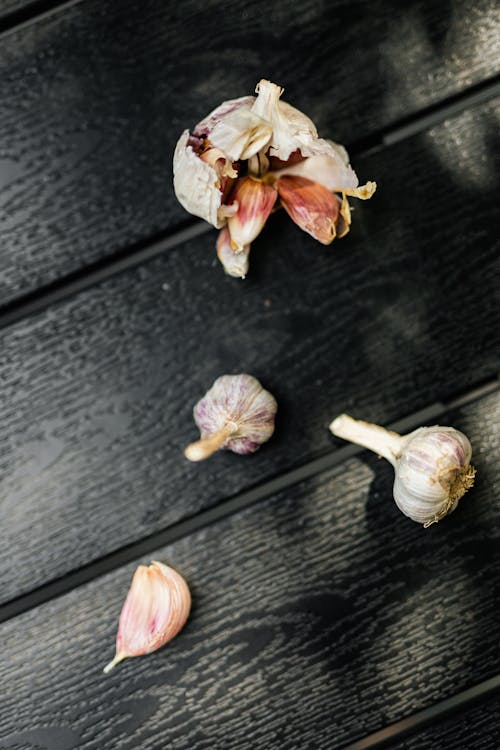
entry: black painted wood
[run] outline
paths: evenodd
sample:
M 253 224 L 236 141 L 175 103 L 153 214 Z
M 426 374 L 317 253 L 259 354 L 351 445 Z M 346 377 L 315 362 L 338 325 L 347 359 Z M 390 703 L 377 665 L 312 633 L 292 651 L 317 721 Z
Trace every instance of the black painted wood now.
M 458 715 L 454 715 L 445 721 L 437 723 L 423 731 L 394 744 L 388 745 L 386 750 L 498 750 L 500 734 L 500 699 L 498 695 L 490 699 L 472 707 Z
M 485 158 L 492 120 L 491 107 L 484 108 L 360 162 L 361 174 L 380 180 L 379 194 L 369 203 L 357 205 L 352 234 L 327 250 L 293 227 L 286 216 L 277 216 L 255 246 L 250 276 L 244 282 L 224 277 L 211 246 L 215 236 L 210 234 L 2 332 L 0 470 L 2 474 L 1 593 L 3 602 L 279 473 L 335 448 L 326 426 L 342 410 L 385 424 L 463 390 L 498 371 L 498 313 L 493 275 L 497 240 L 493 219 L 497 209 L 491 163 Z M 275 394 L 279 404 L 277 431 L 271 442 L 250 458 L 220 453 L 199 466 L 183 459 L 182 448 L 197 435 L 190 409 L 219 374 L 242 371 L 254 374 Z
M 193 594 L 193 611 L 184 632 L 160 653 L 124 663 L 107 677 L 100 670 L 112 655 L 117 617 L 135 565 L 129 565 L 0 626 L 3 649 L 1 680 L 9 688 L 0 700 L 0 747 L 132 748 L 146 747 L 269 749 L 316 747 L 341 748 L 350 742 L 496 674 L 500 669 L 496 635 L 500 624 L 497 598 L 500 593 L 499 507 L 494 501 L 498 483 L 498 436 L 493 418 L 499 402 L 498 393 L 446 416 L 472 437 L 478 474 L 476 486 L 447 520 L 426 530 L 402 516 L 391 499 L 392 471 L 388 464 L 366 454 L 155 553 L 152 557 L 172 564 L 187 577 Z
M 24 7 L 24 8 L 28 7 L 33 4 L 31 0 L 0 0 L 0 21 L 5 17 L 19 10 Z
M 171 156 L 177 136 L 223 99 L 250 93 L 261 76 L 285 85 L 287 98 L 315 118 L 322 133 L 346 143 L 355 141 L 392 122 L 411 115 L 495 74 L 499 59 L 493 0 L 481 0 L 472 6 L 462 0 L 445 3 L 420 0 L 405 4 L 384 1 L 362 4 L 302 2 L 294 11 L 288 3 L 261 1 L 253 3 L 187 0 L 177 5 L 156 0 L 86 1 L 3 36 L 0 49 L 0 228 L 2 243 L 0 266 L 0 299 L 3 303 L 187 219 L 187 215 L 176 202 L 171 187 Z

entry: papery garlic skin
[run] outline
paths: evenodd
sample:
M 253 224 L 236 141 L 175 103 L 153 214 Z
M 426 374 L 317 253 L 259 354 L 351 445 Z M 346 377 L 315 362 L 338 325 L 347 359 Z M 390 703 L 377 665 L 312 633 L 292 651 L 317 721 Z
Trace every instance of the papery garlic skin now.
M 274 178 L 278 178 L 286 175 L 291 175 L 306 178 L 322 185 L 331 191 L 341 192 L 347 189 L 354 189 L 358 187 L 359 182 L 357 176 L 348 163 L 343 162 L 339 155 L 321 154 L 308 158 L 284 168 L 271 172 Z
M 175 150 L 173 162 L 174 186 L 175 193 L 180 203 L 188 212 L 205 220 L 217 228 L 221 228 L 226 222 L 226 217 L 221 209 L 222 199 L 222 193 L 220 189 L 220 179 L 215 169 L 209 164 L 200 159 L 189 144 L 189 131 L 185 130 L 179 139 Z
M 393 493 L 396 504 L 403 513 L 426 528 L 442 519 L 456 508 L 459 500 L 473 485 L 476 471 L 471 465 L 472 447 L 467 437 L 460 431 L 450 427 L 435 426 L 419 428 L 404 437 L 376 425 L 354 419 L 344 414 L 334 419 L 329 428 L 333 434 L 369 449 L 388 460 L 394 466 L 395 474 Z
M 265 390 L 257 379 L 247 374 L 221 376 L 216 380 L 211 388 L 195 406 L 193 412 L 194 419 L 201 432 L 201 439 L 186 448 L 185 454 L 188 459 L 194 461 L 204 460 L 216 450 L 222 449 L 241 454 L 253 453 L 273 435 L 277 403 L 273 396 Z
M 287 103 L 279 100 L 284 89 L 263 78 L 256 87 L 257 98 L 252 108 L 253 112 L 272 125 L 272 133 L 269 154 L 286 161 L 295 150 L 300 149 L 302 156 L 309 156 L 319 152 L 315 150 L 314 145 L 318 138 L 317 130 L 313 122 L 304 114 Z
M 131 585 L 121 612 L 116 642 L 116 653 L 114 658 L 104 669 L 104 673 L 108 672 L 123 659 L 150 653 L 165 645 L 179 633 L 188 618 L 191 606 L 191 596 L 187 584 L 181 575 L 171 568 L 159 562 L 154 562 L 149 566 L 140 565 L 136 570 Z

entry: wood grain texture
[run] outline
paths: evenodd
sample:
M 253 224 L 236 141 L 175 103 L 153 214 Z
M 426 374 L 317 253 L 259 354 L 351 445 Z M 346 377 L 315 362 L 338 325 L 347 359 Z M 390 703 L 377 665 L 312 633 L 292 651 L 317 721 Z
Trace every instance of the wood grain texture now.
M 496 194 L 482 139 L 488 140 L 492 111 L 487 107 L 468 113 L 433 132 L 361 161 L 361 173 L 380 180 L 379 194 L 369 203 L 357 206 L 352 234 L 327 250 L 294 227 L 285 216 L 276 216 L 255 247 L 250 276 L 243 282 L 225 277 L 215 258 L 212 235 L 204 236 L 140 267 L 2 332 L 0 461 L 3 523 L 0 530 L 1 596 L 4 601 L 335 447 L 327 428 L 331 419 L 342 410 L 381 423 L 391 422 L 496 374 L 499 365 L 496 337 L 499 326 L 494 276 L 498 240 L 492 221 L 497 209 Z M 183 459 L 182 450 L 197 435 L 190 411 L 216 377 L 226 372 L 248 372 L 257 376 L 279 401 L 277 429 L 272 441 L 250 458 L 221 453 L 196 466 Z
M 451 717 L 445 721 L 437 723 L 423 731 L 395 744 L 388 745 L 386 750 L 469 750 L 498 750 L 499 744 L 500 712 L 500 697 L 497 696 L 491 699 Z
M 26 7 L 32 4 L 32 0 L 0 0 L 0 21 L 3 19 L 1 18 L 7 15 Z
M 322 134 L 350 143 L 398 119 L 415 113 L 493 74 L 498 67 L 500 55 L 493 0 L 480 0 L 472 6 L 462 0 L 445 3 L 420 0 L 405 4 L 380 0 L 352 8 L 339 0 L 332 3 L 305 0 L 295 12 L 282 1 L 234 2 L 187 0 L 177 6 L 157 0 L 90 0 L 3 37 L 0 54 L 0 227 L 2 246 L 0 265 L 0 302 L 5 302 L 187 219 L 171 189 L 171 160 L 176 137 L 224 99 L 251 93 L 261 76 L 283 83 L 288 99 L 308 113 L 317 123 Z
M 184 631 L 160 653 L 127 662 L 105 677 L 100 670 L 112 656 L 117 617 L 136 564 L 127 566 L 0 626 L 2 647 L 1 680 L 9 687 L 0 700 L 0 747 L 55 747 L 59 732 L 70 748 L 168 748 L 257 750 L 261 748 L 337 748 L 492 676 L 500 670 L 497 635 L 500 624 L 500 554 L 498 432 L 493 416 L 500 402 L 497 393 L 447 416 L 446 422 L 454 423 L 472 436 L 478 473 L 476 486 L 448 519 L 426 531 L 400 514 L 391 498 L 392 468 L 374 456 L 363 456 L 296 486 L 153 554 L 185 574 L 193 594 L 193 611 Z

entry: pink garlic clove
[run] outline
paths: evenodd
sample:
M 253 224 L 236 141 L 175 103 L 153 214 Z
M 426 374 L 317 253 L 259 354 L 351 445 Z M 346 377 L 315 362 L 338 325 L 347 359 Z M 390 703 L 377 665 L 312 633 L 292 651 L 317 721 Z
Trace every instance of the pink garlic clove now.
M 341 204 L 338 198 L 324 186 L 302 177 L 289 175 L 285 175 L 277 180 L 276 185 L 282 204 L 289 215 L 298 226 L 323 244 L 328 245 L 336 238 L 336 225 L 338 218 Z
M 140 565 L 136 570 L 128 593 L 120 615 L 116 644 L 116 653 L 114 658 L 104 669 L 104 673 L 108 672 L 123 659 L 150 653 L 158 649 L 170 641 L 180 632 L 188 617 L 191 605 L 191 595 L 188 587 L 181 575 L 171 568 L 159 562 L 154 562 L 149 566 Z
M 238 209 L 234 215 L 229 217 L 227 222 L 231 240 L 231 245 L 236 252 L 240 252 L 256 238 L 262 230 L 276 202 L 278 194 L 274 186 L 267 184 L 259 179 L 250 176 L 237 179 L 228 201 L 237 201 Z
M 245 454 L 253 453 L 273 435 L 277 403 L 273 396 L 263 388 L 257 379 L 247 374 L 225 375 L 218 378 L 210 389 L 194 408 L 193 413 L 195 421 L 200 430 L 201 439 L 189 445 L 185 450 L 185 456 L 192 461 L 199 461 L 208 457 L 218 449 L 230 450 L 236 453 Z

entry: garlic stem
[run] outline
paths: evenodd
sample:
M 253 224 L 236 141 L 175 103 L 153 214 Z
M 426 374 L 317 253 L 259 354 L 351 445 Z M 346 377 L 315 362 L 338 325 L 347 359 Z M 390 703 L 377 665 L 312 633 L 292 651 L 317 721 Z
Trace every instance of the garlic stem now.
M 222 427 L 207 438 L 203 438 L 188 445 L 184 452 L 185 457 L 192 461 L 200 461 L 206 459 L 221 447 L 229 437 L 237 432 L 238 426 L 233 422 L 228 422 Z
M 119 663 L 126 658 L 126 654 L 117 654 L 112 661 L 108 664 L 106 666 L 103 670 L 103 672 L 107 674 L 108 673 Z
M 332 421 L 330 425 L 330 430 L 336 436 L 357 444 L 374 452 L 378 455 L 386 459 L 395 467 L 406 439 L 396 433 L 374 424 L 354 419 L 346 414 L 342 414 Z

